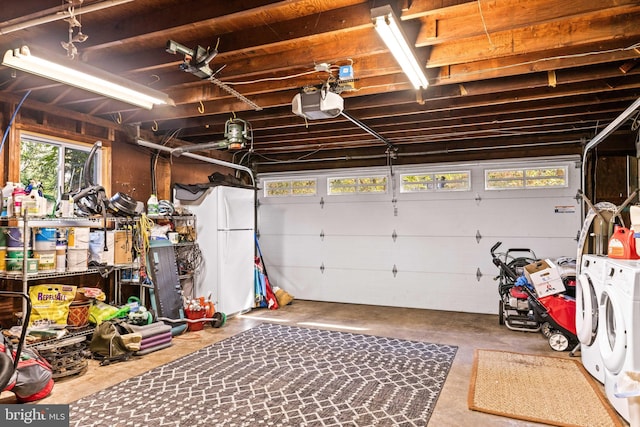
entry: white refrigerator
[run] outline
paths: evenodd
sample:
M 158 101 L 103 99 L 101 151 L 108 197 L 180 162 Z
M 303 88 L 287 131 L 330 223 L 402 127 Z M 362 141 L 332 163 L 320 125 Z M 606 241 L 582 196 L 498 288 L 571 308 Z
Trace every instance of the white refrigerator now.
M 219 185 L 204 189 L 203 194 L 195 200 L 180 199 L 180 204 L 196 215 L 196 241 L 200 249 L 203 262 L 200 268 L 195 272 L 194 297 L 211 295 L 216 310 L 230 316 L 245 312 L 253 308 L 255 299 L 254 281 L 255 243 L 255 189 Z

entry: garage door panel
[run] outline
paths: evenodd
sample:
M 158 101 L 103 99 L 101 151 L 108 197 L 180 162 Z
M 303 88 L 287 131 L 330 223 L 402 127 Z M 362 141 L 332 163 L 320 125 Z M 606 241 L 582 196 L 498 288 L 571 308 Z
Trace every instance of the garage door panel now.
M 581 226 L 579 207 L 574 197 L 580 182 L 579 171 L 572 167 L 576 157 L 482 162 L 471 165 L 422 165 L 423 169 L 446 170 L 470 170 L 472 191 L 408 193 L 396 192 L 382 195 L 356 194 L 344 197 L 318 194 L 325 201 L 324 208 L 312 207 L 308 202 L 280 204 L 274 209 L 267 203 L 261 204 L 259 229 L 269 251 L 274 251 L 278 267 L 272 275 L 284 275 L 271 280 L 293 286 L 295 297 L 319 300 L 497 314 L 498 303 L 497 282 L 492 280 L 499 272 L 492 262 L 489 248 L 498 241 L 503 241 L 500 251 L 510 248 L 531 248 L 539 258 L 574 257 L 577 250 L 576 237 Z M 509 191 L 488 191 L 484 189 L 484 168 L 499 169 L 503 162 L 506 168 L 569 165 L 569 187 L 560 189 L 533 189 Z M 389 173 L 385 167 L 373 172 L 369 169 L 348 171 L 345 176 Z M 309 171 L 321 183 L 332 171 Z M 413 166 L 401 166 L 402 170 L 412 171 Z M 394 197 L 398 198 L 395 204 L 390 201 Z
M 421 235 L 474 235 L 478 225 L 477 217 L 474 213 L 478 208 L 472 200 L 428 200 L 407 202 L 401 200 L 398 204 L 398 214 L 394 225 L 396 230 L 400 234 Z
M 487 234 L 492 234 L 532 236 L 552 236 L 557 235 L 574 237 L 581 226 L 578 214 L 579 208 L 576 204 L 575 199 L 550 198 L 546 199 L 520 199 L 510 202 L 503 199 L 486 199 L 482 201 L 483 209 L 478 211 L 480 221 L 483 225 L 482 230 Z
M 408 271 L 427 271 L 456 272 L 469 268 L 469 261 L 477 258 L 478 245 L 473 237 L 417 237 L 399 236 L 393 246 L 394 262 L 398 267 Z M 489 252 L 487 252 L 487 260 L 491 261 Z M 475 272 L 476 266 L 471 266 Z
M 323 245 L 324 249 L 322 259 L 327 267 L 364 269 L 371 268 L 377 270 L 382 268 L 386 265 L 390 272 L 392 263 L 392 237 L 362 236 L 329 236 L 324 238 Z
M 318 227 L 314 230 L 313 225 L 322 223 L 323 212 L 319 205 L 299 204 L 289 204 L 287 205 L 262 205 L 258 211 L 258 229 L 267 231 L 272 234 L 307 234 L 312 230 L 320 234 L 321 229 Z M 268 210 L 267 214 L 264 213 Z
M 387 298 L 392 289 L 392 281 L 393 276 L 390 270 L 387 275 L 378 271 L 348 269 L 330 268 L 325 271 L 323 279 L 323 292 L 328 300 L 334 302 L 377 305 L 389 305 Z
M 395 277 L 391 274 L 377 274 L 373 272 L 333 269 L 325 270 L 323 288 L 333 302 L 365 304 L 441 310 L 496 314 L 499 299 L 496 286 L 479 285 L 475 277 L 470 275 L 431 273 L 398 273 Z
M 268 265 L 267 268 L 272 286 L 277 286 L 286 290 L 295 298 L 300 299 L 322 301 L 326 301 L 327 295 L 322 289 L 323 275 L 319 268 L 308 268 L 292 266 L 276 266 Z
M 323 224 L 325 233 L 330 234 L 345 235 L 349 234 L 358 235 L 368 235 L 383 227 L 390 221 L 393 216 L 393 206 L 389 200 L 382 202 L 371 202 L 347 204 L 345 203 L 332 203 L 328 202 L 324 207 L 324 220 Z
M 427 308 L 451 311 L 469 312 L 491 314 L 497 313 L 498 300 L 497 287 L 492 285 L 486 286 L 477 280 L 474 274 L 468 274 L 412 273 L 402 274 L 402 279 L 407 283 L 418 281 L 425 283 L 424 292 L 426 294 L 423 300 Z
M 282 235 L 275 236 L 271 235 L 261 235 L 259 242 L 265 261 L 281 265 L 295 265 L 303 267 L 319 267 L 321 263 L 323 248 L 320 238 L 316 236 Z
M 475 236 L 477 231 L 487 235 L 506 235 L 539 236 L 542 231 L 547 236 L 560 235 L 566 237 L 575 235 L 581 226 L 577 213 L 578 208 L 574 199 L 549 198 L 542 206 L 540 200 L 522 200 L 506 201 L 502 199 L 484 199 L 477 203 L 457 203 L 450 201 L 434 203 L 430 201 L 407 203 L 399 203 L 398 216 L 394 224 L 395 231 L 399 234 L 434 236 Z
M 577 251 L 577 243 L 575 239 L 576 235 L 574 233 L 573 238 L 559 236 L 545 237 L 507 236 L 508 235 L 488 236 L 483 236 L 480 243 L 479 253 L 486 254 L 486 260 L 491 261 L 490 248 L 499 241 L 503 243 L 497 250 L 498 253 L 506 252 L 508 249 L 519 248 L 532 250 L 538 258 L 576 257 Z M 525 253 L 521 252 L 511 254 L 515 256 L 530 256 Z
M 395 280 L 394 288 L 403 290 L 401 294 L 395 298 L 398 302 L 402 302 L 402 306 L 440 310 L 493 314 L 497 312 L 498 298 L 496 286 L 480 286 L 474 274 L 456 274 L 432 272 L 406 272 L 400 271 Z

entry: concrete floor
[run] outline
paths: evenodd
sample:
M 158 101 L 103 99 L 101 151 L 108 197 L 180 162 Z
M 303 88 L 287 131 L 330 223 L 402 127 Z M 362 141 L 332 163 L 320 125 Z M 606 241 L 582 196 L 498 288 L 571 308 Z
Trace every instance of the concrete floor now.
M 201 348 L 250 328 L 262 322 L 273 321 L 294 325 L 341 330 L 350 327 L 359 329 L 352 332 L 453 345 L 459 347 L 453 364 L 430 421 L 429 426 L 537 426 L 541 425 L 472 411 L 467 408 L 467 397 L 474 351 L 479 348 L 568 357 L 568 352 L 559 353 L 550 349 L 546 339 L 539 333 L 513 332 L 498 324 L 498 316 L 450 312 L 295 300 L 292 304 L 276 310 L 257 309 L 243 315 L 230 319 L 224 327 L 216 330 L 207 325 L 202 331 L 186 333 L 173 338 L 174 346 L 129 361 L 101 367 L 93 359 L 86 374 L 56 381 L 52 394 L 38 403 L 66 404 Z M 11 393 L 6 392 L 0 395 L 0 403 L 11 403 L 14 399 Z M 570 385 L 566 391 L 570 395 Z

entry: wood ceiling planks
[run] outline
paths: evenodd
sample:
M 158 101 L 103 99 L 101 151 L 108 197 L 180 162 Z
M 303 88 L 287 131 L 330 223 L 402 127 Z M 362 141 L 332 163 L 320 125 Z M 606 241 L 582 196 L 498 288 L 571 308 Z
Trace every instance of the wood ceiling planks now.
M 345 165 L 333 157 L 366 154 L 378 162 L 386 147 L 343 117 L 307 122 L 291 112 L 291 99 L 304 86 L 326 83 L 329 74 L 313 71 L 316 64 L 325 62 L 334 65 L 354 64 L 355 90 L 342 93 L 346 111 L 398 145 L 400 153 L 440 150 L 443 143 L 453 147 L 450 160 L 476 156 L 476 151 L 485 146 L 487 155 L 513 155 L 529 143 L 535 155 L 581 149 L 574 141 L 587 139 L 640 96 L 640 25 L 640 0 L 577 0 L 568 4 L 549 0 L 429 0 L 393 1 L 404 27 L 416 40 L 415 50 L 424 61 L 431 86 L 418 94 L 414 90 L 374 30 L 369 10 L 382 2 L 357 0 L 324 1 L 316 0 L 217 2 L 166 0 L 138 0 L 82 16 L 82 29 L 90 38 L 78 47 L 83 61 L 171 94 L 177 106 L 143 110 L 42 79 L 0 67 L 0 100 L 12 102 L 31 88 L 30 103 L 111 121 L 115 118 L 146 130 L 156 129 L 157 138 L 179 129 L 179 144 L 220 140 L 227 119 L 235 116 L 251 122 L 254 132 L 254 167 L 270 170 Z M 190 48 L 215 46 L 219 38 L 218 54 L 211 63 L 212 69 L 222 68 L 217 77 L 234 88 L 264 109 L 258 112 L 219 87 L 178 69 L 184 57 L 165 52 L 166 41 L 174 40 Z M 59 44 L 67 36 L 67 23 L 56 22 L 13 33 L 0 39 L 0 47 L 7 49 L 20 42 L 46 47 L 61 55 Z M 42 11 L 42 1 L 26 0 L 0 12 L 0 24 Z M 401 156 L 403 162 L 441 160 L 445 154 Z M 286 164 L 261 163 L 259 155 L 288 160 Z M 632 142 L 634 134 L 628 125 L 618 132 Z M 301 156 L 308 156 L 304 163 L 289 162 Z M 85 6 L 99 0 L 84 0 Z

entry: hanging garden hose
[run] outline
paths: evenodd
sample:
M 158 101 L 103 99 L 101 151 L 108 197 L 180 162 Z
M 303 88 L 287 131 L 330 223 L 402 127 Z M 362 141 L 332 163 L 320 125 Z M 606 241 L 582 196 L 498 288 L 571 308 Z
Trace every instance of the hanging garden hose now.
M 141 254 L 146 254 L 148 250 L 150 241 L 151 232 L 155 224 L 145 213 L 141 213 L 139 224 L 140 232 L 140 238 L 138 243 L 140 247 L 136 248 L 137 252 Z
M 155 224 L 152 220 L 148 218 L 146 214 L 142 213 L 139 220 L 136 225 L 134 230 L 133 247 L 137 255 L 138 253 L 139 265 L 139 272 L 142 283 L 148 285 L 149 283 L 149 276 L 147 271 L 146 258 L 149 246 L 151 231 Z

